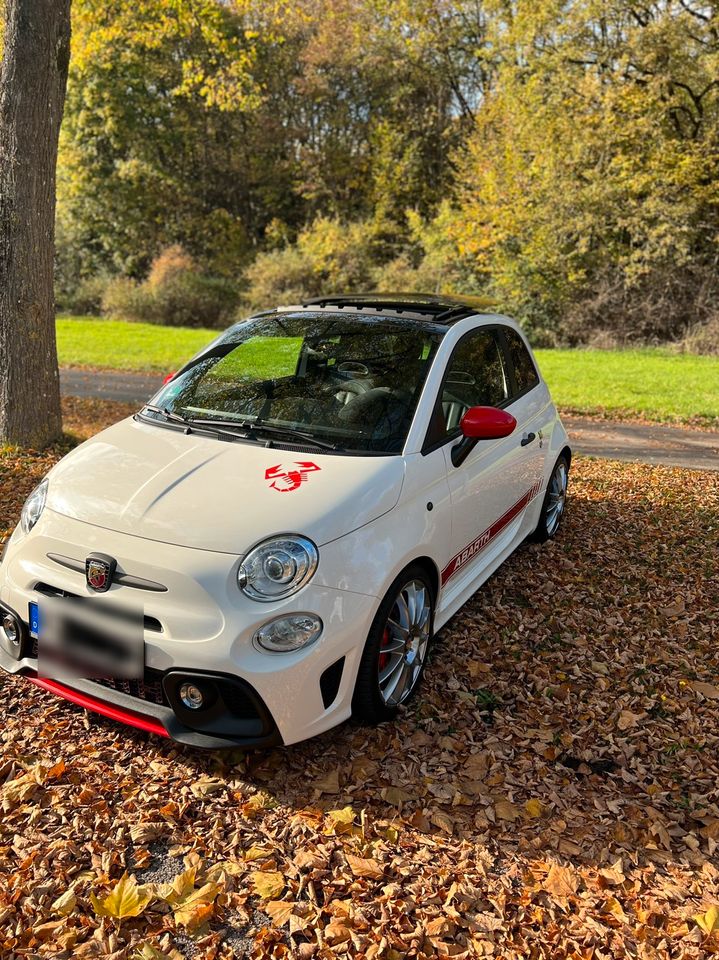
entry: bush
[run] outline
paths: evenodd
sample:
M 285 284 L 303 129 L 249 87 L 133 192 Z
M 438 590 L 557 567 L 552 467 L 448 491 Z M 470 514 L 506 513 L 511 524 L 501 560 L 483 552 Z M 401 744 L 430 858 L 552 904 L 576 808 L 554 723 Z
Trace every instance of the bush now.
M 223 327 L 230 321 L 238 301 L 238 289 L 235 283 L 227 279 L 202 273 L 191 258 L 178 245 L 165 250 L 154 260 L 147 280 L 141 284 L 126 278 L 116 279 L 107 285 L 102 302 L 103 313 L 116 318 L 172 326 L 195 327 Z
M 298 303 L 305 299 L 322 294 L 366 291 L 373 287 L 373 272 L 378 263 L 386 256 L 387 242 L 387 225 L 370 221 L 343 223 L 339 220 L 320 217 L 300 233 L 295 243 L 280 249 L 261 253 L 244 274 L 248 289 L 242 300 L 249 310 L 267 309 L 283 303 Z
M 705 322 L 693 325 L 687 332 L 680 344 L 680 349 L 687 353 L 709 355 L 719 355 L 719 312 Z
M 101 311 L 104 294 L 108 284 L 113 281 L 106 275 L 100 275 L 79 281 L 74 289 L 69 292 L 58 291 L 56 295 L 57 306 L 60 310 L 79 315 L 96 315 Z

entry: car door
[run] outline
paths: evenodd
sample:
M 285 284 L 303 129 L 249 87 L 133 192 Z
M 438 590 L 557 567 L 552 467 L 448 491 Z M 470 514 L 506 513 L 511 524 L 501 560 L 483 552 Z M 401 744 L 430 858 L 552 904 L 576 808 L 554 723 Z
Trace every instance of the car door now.
M 518 420 L 517 429 L 504 439 L 479 441 L 467 458 L 457 468 L 452 464 L 451 451 L 461 437 L 460 422 L 465 411 L 473 406 L 509 407 L 516 391 L 507 349 L 501 329 L 496 325 L 483 325 L 465 334 L 458 343 L 450 358 L 435 406 L 425 450 L 442 447 L 451 499 L 451 551 L 442 571 L 442 584 L 453 592 L 460 592 L 472 581 L 494 565 L 516 537 L 527 505 L 537 491 L 531 443 L 522 445 L 524 424 Z

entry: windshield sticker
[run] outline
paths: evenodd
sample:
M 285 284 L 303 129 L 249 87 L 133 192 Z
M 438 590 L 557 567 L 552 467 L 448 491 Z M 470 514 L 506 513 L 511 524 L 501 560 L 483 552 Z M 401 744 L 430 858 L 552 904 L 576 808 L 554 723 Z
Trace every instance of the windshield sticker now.
M 271 481 L 270 487 L 280 492 L 290 492 L 299 488 L 301 484 L 307 480 L 310 472 L 319 471 L 321 468 L 313 462 L 299 461 L 288 467 L 280 464 L 267 469 L 265 473 L 265 479 Z

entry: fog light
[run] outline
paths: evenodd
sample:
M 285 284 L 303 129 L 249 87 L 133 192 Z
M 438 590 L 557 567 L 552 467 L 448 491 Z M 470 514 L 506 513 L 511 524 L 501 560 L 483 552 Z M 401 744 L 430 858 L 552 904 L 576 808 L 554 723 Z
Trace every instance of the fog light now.
M 255 643 L 265 650 L 272 652 L 289 652 L 304 648 L 318 639 L 322 631 L 323 625 L 320 618 L 312 614 L 297 614 L 278 618 L 268 622 L 257 631 L 254 636 Z
M 180 687 L 179 693 L 180 699 L 184 706 L 191 710 L 200 710 L 204 705 L 204 697 L 202 691 L 195 685 L 191 683 L 183 683 Z
M 7 639 L 14 644 L 19 644 L 20 640 L 20 635 L 17 623 L 11 615 L 5 614 L 2 621 L 3 630 Z

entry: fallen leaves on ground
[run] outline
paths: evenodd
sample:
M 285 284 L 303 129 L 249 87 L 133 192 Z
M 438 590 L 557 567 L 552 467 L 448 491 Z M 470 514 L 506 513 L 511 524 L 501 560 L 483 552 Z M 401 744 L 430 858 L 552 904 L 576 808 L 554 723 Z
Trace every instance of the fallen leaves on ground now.
M 305 744 L 263 752 L 201 753 L 130 730 L 66 704 L 16 678 L 1 676 L 0 827 L 0 957 L 224 960 L 229 957 L 382 960 L 482 957 L 580 960 L 632 956 L 642 960 L 710 957 L 719 950 L 719 745 L 718 582 L 719 475 L 579 459 L 573 466 L 567 523 L 555 543 L 523 546 L 438 635 L 420 694 L 396 722 L 365 730 L 350 723 Z M 0 529 L 11 529 L 25 495 L 60 452 L 0 457 Z

